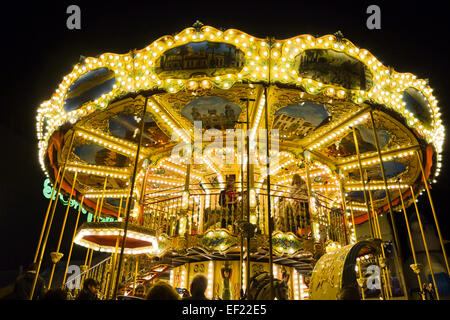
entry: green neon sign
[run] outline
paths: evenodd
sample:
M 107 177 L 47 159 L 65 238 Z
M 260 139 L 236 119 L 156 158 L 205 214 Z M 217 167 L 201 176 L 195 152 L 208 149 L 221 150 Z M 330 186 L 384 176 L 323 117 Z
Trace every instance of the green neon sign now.
M 43 194 L 45 198 L 50 199 L 52 193 L 53 187 L 50 183 L 50 179 L 46 178 L 44 181 L 43 190 Z M 81 212 L 86 215 L 87 213 L 87 222 L 92 222 L 94 215 L 83 207 L 82 206 L 81 211 Z M 70 204 L 70 208 L 71 206 L 74 210 L 78 210 L 80 204 L 77 200 L 73 199 L 71 199 Z M 59 199 L 65 206 L 69 205 L 69 201 L 65 198 L 63 194 L 59 193 Z M 110 217 L 100 217 L 100 222 L 112 222 L 116 221 L 114 218 Z M 56 198 L 56 192 L 53 196 L 53 200 L 57 199 Z

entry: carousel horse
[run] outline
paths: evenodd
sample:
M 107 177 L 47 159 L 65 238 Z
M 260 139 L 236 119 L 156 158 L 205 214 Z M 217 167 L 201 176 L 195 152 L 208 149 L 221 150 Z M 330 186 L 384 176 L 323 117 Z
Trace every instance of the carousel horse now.
M 271 295 L 270 288 L 270 276 L 268 272 L 260 272 L 255 275 L 251 278 L 249 288 L 247 292 L 248 296 L 248 300 L 270 300 Z M 286 282 L 282 280 L 277 279 L 273 279 L 274 299 L 281 300 L 288 300 L 288 286 Z

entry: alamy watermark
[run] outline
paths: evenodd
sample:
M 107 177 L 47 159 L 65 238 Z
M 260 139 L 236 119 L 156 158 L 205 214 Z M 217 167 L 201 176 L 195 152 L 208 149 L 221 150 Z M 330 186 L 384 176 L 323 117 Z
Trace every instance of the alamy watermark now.
M 367 288 L 373 290 L 379 290 L 381 289 L 380 280 L 380 270 L 379 266 L 375 265 L 369 265 L 366 270 L 366 272 L 370 274 L 366 281 Z
M 81 276 L 81 270 L 79 266 L 77 265 L 70 265 L 67 270 L 68 278 L 67 276 L 66 285 L 67 289 L 71 290 L 76 289 L 80 289 L 81 287 L 81 279 L 80 274 Z
M 80 30 L 81 28 L 81 10 L 79 6 L 77 5 L 71 5 L 67 7 L 66 12 L 66 13 L 71 15 L 66 19 L 66 25 L 69 30 L 71 30 L 75 29 Z
M 376 29 L 381 29 L 381 10 L 379 6 L 377 5 L 371 5 L 367 8 L 366 13 L 371 15 L 367 18 L 366 24 L 367 28 L 371 30 Z

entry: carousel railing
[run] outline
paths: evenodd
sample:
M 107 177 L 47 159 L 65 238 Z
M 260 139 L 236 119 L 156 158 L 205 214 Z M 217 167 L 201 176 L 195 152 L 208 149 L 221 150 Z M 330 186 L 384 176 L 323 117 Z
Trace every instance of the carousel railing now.
M 69 277 L 67 281 L 64 283 L 63 288 L 67 290 L 71 295 L 72 297 L 76 297 L 76 296 L 80 290 L 85 279 L 90 278 L 94 278 L 100 285 L 100 292 L 104 292 L 106 290 L 108 275 L 110 267 L 111 256 L 106 258 L 90 268 L 73 277 Z
M 247 218 L 247 197 L 246 184 L 237 182 L 232 197 L 225 198 L 224 189 L 217 185 L 207 184 L 189 185 L 189 192 L 185 194 L 185 186 L 183 185 L 145 195 L 144 208 L 144 225 L 159 232 L 172 236 L 203 234 L 209 229 L 227 229 L 234 234 L 238 233 L 238 222 Z M 277 185 L 271 185 L 270 195 L 271 209 L 274 231 L 291 232 L 301 239 L 314 239 L 313 228 L 320 236 L 320 241 L 332 240 L 344 244 L 347 240 L 347 232 L 344 213 L 341 208 L 332 206 L 333 200 L 313 191 L 309 197 L 306 192 L 298 192 L 294 187 Z M 264 184 L 255 182 L 255 187 L 250 190 L 250 222 L 256 225 L 256 233 L 268 234 L 268 224 L 267 217 L 269 196 Z M 244 192 L 240 191 L 244 185 Z

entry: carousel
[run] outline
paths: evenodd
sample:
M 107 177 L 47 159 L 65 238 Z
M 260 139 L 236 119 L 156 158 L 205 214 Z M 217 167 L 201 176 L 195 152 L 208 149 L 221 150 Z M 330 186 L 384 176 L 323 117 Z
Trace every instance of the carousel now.
M 415 260 L 410 269 L 402 268 L 400 238 L 412 239 L 405 209 L 413 205 L 420 193 L 426 192 L 442 243 L 430 189 L 440 171 L 444 130 L 437 101 L 426 81 L 384 65 L 366 49 L 359 48 L 339 33 L 317 37 L 306 34 L 283 40 L 257 38 L 236 29 L 220 30 L 197 22 L 175 35 L 163 36 L 142 49 L 123 54 L 105 53 L 95 57 L 83 57 L 63 79 L 50 99 L 41 104 L 37 112 L 38 157 L 43 171 L 51 183 L 51 195 L 35 255 L 39 274 L 51 230 L 59 238 L 57 250 L 49 253 L 53 262 L 48 288 L 68 286 L 67 271 L 74 245 L 84 247 L 87 253 L 78 278 L 95 277 L 100 283 L 104 299 L 116 299 L 119 283 L 124 283 L 130 296 L 139 284 L 147 285 L 161 278 L 179 290 L 188 289 L 195 274 L 204 274 L 208 280 L 206 295 L 209 299 L 235 300 L 240 299 L 338 299 L 353 289 L 362 300 L 370 297 L 396 299 L 393 279 L 397 279 L 404 298 L 408 296 L 403 274 L 414 272 L 421 288 L 423 266 Z M 77 203 L 77 210 L 62 209 L 64 224 L 52 226 L 60 193 Z M 63 257 L 65 266 L 64 280 L 58 284 L 54 279 L 55 268 Z M 406 219 L 408 234 L 398 234 L 394 214 Z M 68 252 L 59 252 L 64 233 L 70 233 L 72 243 Z M 81 222 L 80 213 L 84 209 L 93 216 L 90 222 Z M 75 226 L 66 223 L 69 214 L 78 214 Z M 95 257 L 104 257 L 102 261 L 94 265 Z M 415 205 L 419 223 L 421 214 Z M 379 273 L 369 273 L 376 266 Z M 370 283 L 371 274 L 378 278 Z M 374 291 L 372 283 L 380 284 Z M 364 226 L 366 232 L 356 232 Z

